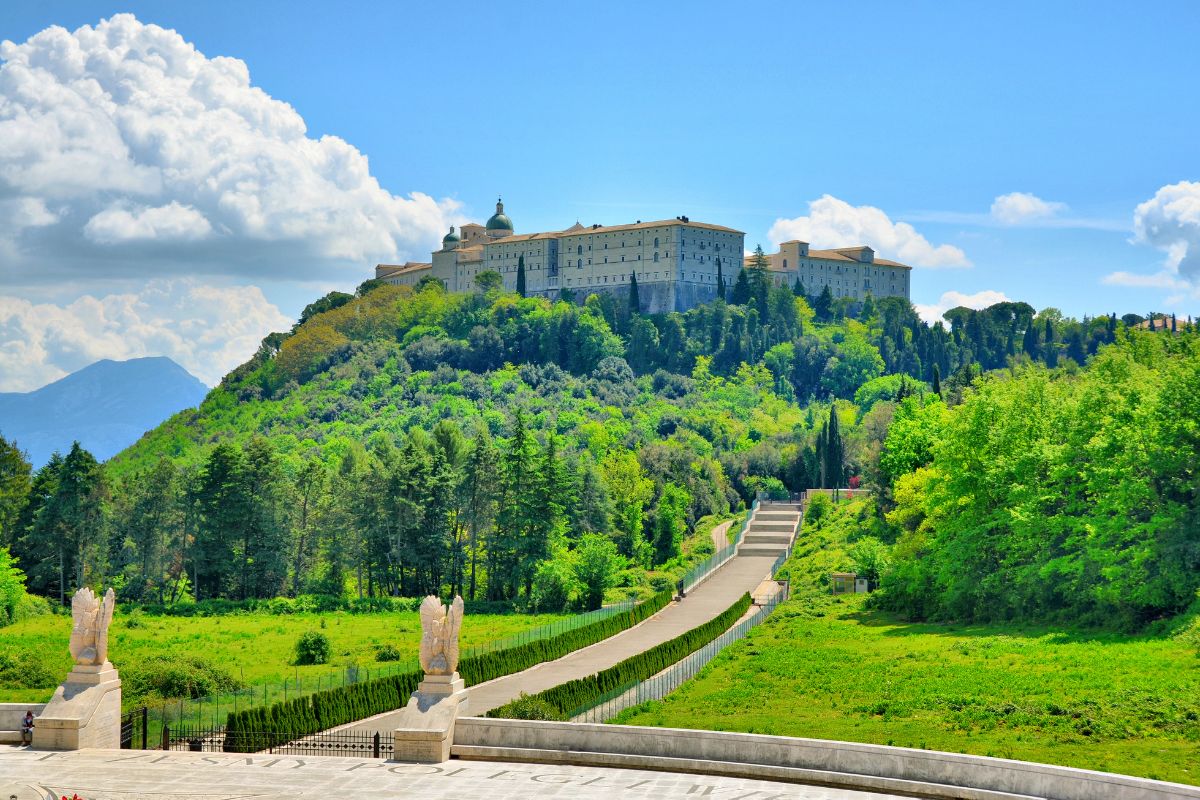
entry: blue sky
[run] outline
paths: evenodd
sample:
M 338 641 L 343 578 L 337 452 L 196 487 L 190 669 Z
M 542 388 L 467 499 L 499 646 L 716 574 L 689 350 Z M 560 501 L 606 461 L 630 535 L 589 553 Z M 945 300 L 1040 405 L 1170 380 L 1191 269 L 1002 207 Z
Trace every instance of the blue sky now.
M 822 246 L 861 244 L 819 238 L 859 235 L 884 255 L 914 262 L 913 300 L 931 315 L 959 296 L 1005 296 L 1073 314 L 1200 310 L 1193 259 L 1200 258 L 1200 184 L 1200 177 L 1199 6 L 1193 3 L 836 3 L 552 3 L 406 4 L 279 2 L 154 3 L 44 2 L 0 7 L 0 37 L 19 45 L 54 24 L 71 31 L 128 11 L 138 23 L 172 29 L 208 60 L 222 55 L 245 62 L 250 85 L 293 107 L 312 140 L 334 135 L 362 155 L 385 196 L 427 195 L 430 203 L 397 211 L 378 247 L 355 250 L 326 230 L 317 245 L 223 226 L 186 187 L 149 202 L 143 189 L 122 197 L 127 181 L 94 186 L 85 211 L 44 183 L 0 186 L 0 197 L 17 196 L 52 222 L 24 230 L 0 256 L 0 293 L 11 297 L 7 329 L 0 304 L 0 351 L 43 365 L 0 383 L 0 388 L 29 388 L 97 354 L 69 336 L 17 323 L 12 298 L 22 300 L 25 317 L 80 316 L 79 298 L 100 301 L 100 327 L 113 342 L 125 335 L 107 297 L 132 295 L 160 317 L 193 307 L 204 290 L 232 291 L 249 305 L 238 314 L 263 326 L 292 316 L 321 290 L 351 287 L 380 258 L 424 258 L 444 222 L 486 218 L 499 192 L 519 231 L 686 215 L 746 230 L 748 247 L 798 233 Z M 259 332 L 206 316 L 215 345 L 185 354 L 178 325 L 126 354 L 159 348 L 183 362 L 206 359 L 226 370 Z M 160 308 L 139 294 L 146 280 L 191 279 L 184 297 L 167 288 Z M 171 220 L 142 216 L 146 208 L 170 209 Z M 1135 232 L 1135 209 L 1144 202 L 1143 229 Z M 0 122 L 6 92 L 17 91 L 0 79 Z

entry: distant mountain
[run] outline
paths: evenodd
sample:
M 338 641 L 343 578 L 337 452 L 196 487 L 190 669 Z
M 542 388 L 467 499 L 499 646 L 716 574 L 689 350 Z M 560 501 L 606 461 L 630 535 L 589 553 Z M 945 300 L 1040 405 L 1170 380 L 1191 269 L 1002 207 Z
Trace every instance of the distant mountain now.
M 123 361 L 101 360 L 35 391 L 24 393 L 0 393 L 0 434 L 26 451 L 35 469 L 44 464 L 56 449 L 65 455 L 76 439 L 99 460 L 103 461 L 127 447 L 175 413 L 199 405 L 209 388 L 168 357 L 148 357 Z

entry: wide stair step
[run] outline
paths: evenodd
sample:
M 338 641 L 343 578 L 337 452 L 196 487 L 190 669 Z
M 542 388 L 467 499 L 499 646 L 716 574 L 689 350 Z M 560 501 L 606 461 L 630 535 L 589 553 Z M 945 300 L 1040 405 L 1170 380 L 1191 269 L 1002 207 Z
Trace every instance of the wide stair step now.
M 754 522 L 747 528 L 747 534 L 754 533 L 781 533 L 790 535 L 795 531 L 796 525 L 793 523 L 766 523 Z
M 777 557 L 787 551 L 785 546 L 749 546 L 742 545 L 736 554 L 740 557 Z
M 754 520 L 783 521 L 794 521 L 800 518 L 800 514 L 789 511 L 763 511 L 760 509 L 754 516 Z
M 743 544 L 748 545 L 781 545 L 785 546 L 790 542 L 792 537 L 786 534 L 762 533 L 747 533 L 743 539 Z

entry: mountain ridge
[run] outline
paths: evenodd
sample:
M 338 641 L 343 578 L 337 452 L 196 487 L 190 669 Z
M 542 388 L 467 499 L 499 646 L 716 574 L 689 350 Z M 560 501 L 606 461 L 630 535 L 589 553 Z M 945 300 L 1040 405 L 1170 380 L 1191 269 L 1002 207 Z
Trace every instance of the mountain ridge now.
M 65 452 L 76 439 L 100 460 L 105 460 L 137 441 L 143 433 L 154 428 L 179 411 L 199 405 L 210 389 L 169 357 L 154 356 L 120 361 L 102 359 L 36 390 L 22 393 L 0 393 L 0 434 L 17 443 L 28 455 L 35 468 L 46 462 L 54 451 Z

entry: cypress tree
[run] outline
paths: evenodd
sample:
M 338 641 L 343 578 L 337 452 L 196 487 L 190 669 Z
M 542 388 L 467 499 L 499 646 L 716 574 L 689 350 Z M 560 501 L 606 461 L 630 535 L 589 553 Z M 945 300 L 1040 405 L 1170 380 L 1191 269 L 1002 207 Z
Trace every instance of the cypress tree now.
M 751 300 L 751 289 L 746 269 L 741 269 L 732 289 L 732 294 L 730 301 L 732 304 L 745 305 Z
M 833 310 L 833 298 L 830 286 L 826 284 L 815 302 L 814 309 L 817 318 L 823 321 L 827 321 L 832 318 Z
M 827 488 L 842 488 L 841 485 L 844 481 L 844 447 L 840 431 L 836 407 L 836 403 L 831 404 L 826 443 L 826 468 Z
M 629 310 L 631 314 L 640 313 L 640 296 L 636 277 L 636 273 L 631 273 L 630 279 L 629 300 Z
M 941 377 L 939 365 L 935 363 L 933 366 L 933 378 L 932 382 L 933 386 L 933 392 L 940 397 L 942 395 L 941 384 Z
M 518 265 L 516 283 L 516 292 L 522 297 L 526 297 L 526 279 L 524 259 L 523 255 L 521 255 L 518 261 Z
M 717 281 L 717 298 L 723 301 L 726 299 L 726 293 L 723 275 L 722 259 L 718 258 L 717 261 L 717 273 L 716 277 Z
M 1176 334 L 1177 330 L 1177 321 L 1176 314 L 1172 312 L 1171 319 L 1171 332 Z
M 793 295 L 796 297 L 807 298 L 804 286 L 798 274 L 793 286 Z

